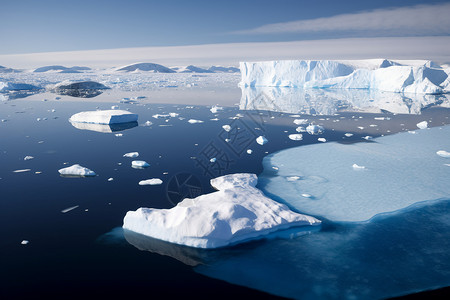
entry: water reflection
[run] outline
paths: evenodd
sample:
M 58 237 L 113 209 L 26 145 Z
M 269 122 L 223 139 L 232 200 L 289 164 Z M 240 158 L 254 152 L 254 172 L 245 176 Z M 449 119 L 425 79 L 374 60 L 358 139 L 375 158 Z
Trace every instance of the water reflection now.
M 407 94 L 387 92 L 365 89 L 306 89 L 274 87 L 241 87 L 241 93 L 240 110 L 268 110 L 277 112 L 326 115 L 330 115 L 344 111 L 351 111 L 375 113 L 388 112 L 398 114 L 420 114 L 422 110 L 428 107 L 442 104 L 447 107 L 450 101 L 447 95 L 443 94 L 438 95 L 422 94 Z
M 59 95 L 69 96 L 81 98 L 92 98 L 97 96 L 103 93 L 103 90 L 83 89 L 56 89 L 52 92 L 54 92 Z
M 72 126 L 78 129 L 83 130 L 87 130 L 99 132 L 104 133 L 110 133 L 122 131 L 130 129 L 135 127 L 139 124 L 136 122 L 121 123 L 115 124 L 101 124 L 87 123 L 71 122 Z

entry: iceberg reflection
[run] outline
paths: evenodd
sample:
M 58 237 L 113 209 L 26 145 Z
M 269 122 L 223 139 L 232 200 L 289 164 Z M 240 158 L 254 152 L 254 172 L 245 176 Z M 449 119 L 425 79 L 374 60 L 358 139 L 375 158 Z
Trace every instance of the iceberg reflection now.
M 74 122 L 70 122 L 72 125 L 74 127 L 81 130 L 87 130 L 99 132 L 104 133 L 110 133 L 127 130 L 138 126 L 137 122 L 120 123 L 112 124 L 102 124 L 88 123 Z
M 439 105 L 449 106 L 449 100 L 447 94 L 430 95 L 432 94 L 411 94 L 387 92 L 367 89 L 323 89 L 315 88 L 307 89 L 275 87 L 248 87 L 241 86 L 242 93 L 239 108 L 242 110 L 268 110 L 278 112 L 302 114 L 331 115 L 340 112 L 349 111 L 375 113 L 386 112 L 398 114 L 420 114 L 422 110 L 430 106 Z

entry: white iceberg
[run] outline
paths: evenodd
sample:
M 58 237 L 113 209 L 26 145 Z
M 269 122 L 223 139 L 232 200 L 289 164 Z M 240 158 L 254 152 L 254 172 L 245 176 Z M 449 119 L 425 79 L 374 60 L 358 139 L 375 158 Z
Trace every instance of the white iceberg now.
M 442 157 L 436 151 L 443 148 L 450 148 L 450 126 L 432 128 L 412 134 L 405 132 L 373 139 L 373 143 L 342 144 L 335 142 L 302 146 L 283 150 L 265 157 L 263 161 L 264 172 L 260 177 L 260 188 L 269 195 L 275 195 L 302 213 L 326 218 L 332 221 L 355 222 L 363 222 L 381 214 L 398 211 L 418 203 L 424 204 L 428 201 L 450 198 L 450 184 L 448 184 L 448 167 L 444 166 Z M 293 174 L 299 175 L 302 179 L 292 182 L 285 179 Z M 313 200 L 298 197 L 302 192 L 314 196 Z M 354 172 L 362 166 L 368 171 Z M 273 167 L 277 167 L 277 173 L 274 177 Z M 356 160 L 357 165 L 351 168 Z
M 244 62 L 240 62 L 241 78 L 240 86 L 274 86 L 304 88 L 353 89 L 369 89 L 392 92 L 405 93 L 439 94 L 446 92 L 448 75 L 443 69 L 410 62 L 410 65 L 402 65 L 395 63 L 383 63 L 387 61 L 365 60 L 343 61 L 317 60 L 286 60 L 284 61 Z
M 151 179 L 143 180 L 139 182 L 139 185 L 160 185 L 164 182 L 161 179 L 157 178 L 153 178 Z
M 219 191 L 203 195 L 193 199 L 186 198 L 171 209 L 140 208 L 135 211 L 129 211 L 124 218 L 123 228 L 138 233 L 158 239 L 177 244 L 201 248 L 217 248 L 260 237 L 274 231 L 296 226 L 320 225 L 320 221 L 312 217 L 293 212 L 286 206 L 268 198 L 259 190 L 255 187 L 257 183 L 257 175 L 241 173 L 222 176 L 211 180 L 211 185 Z
M 291 134 L 287 137 L 290 137 L 288 138 L 295 141 L 299 141 L 303 139 L 303 135 L 301 134 Z
M 72 166 L 60 169 L 58 171 L 61 175 L 79 177 L 87 177 L 96 176 L 96 173 L 93 171 L 85 167 L 81 166 L 78 164 L 77 164 L 72 165 Z
M 416 126 L 420 129 L 426 129 L 428 127 L 428 123 L 427 121 L 423 121 L 416 124 Z
M 187 121 L 191 124 L 201 123 L 205 122 L 201 120 L 191 119 Z
M 124 110 L 99 110 L 97 111 L 88 111 L 82 112 L 75 114 L 70 117 L 69 121 L 73 123 L 84 123 L 105 124 L 111 124 L 126 123 L 137 122 L 138 118 L 138 115 Z
M 263 145 L 267 143 L 268 142 L 267 138 L 266 138 L 263 136 L 258 136 L 260 137 L 256 138 L 256 142 L 260 145 Z
M 136 160 L 134 161 L 132 161 L 132 167 L 135 168 L 145 168 L 150 166 L 146 161 Z
M 134 158 L 139 156 L 139 153 L 137 152 L 128 152 L 130 153 L 126 153 L 122 156 L 125 157 Z

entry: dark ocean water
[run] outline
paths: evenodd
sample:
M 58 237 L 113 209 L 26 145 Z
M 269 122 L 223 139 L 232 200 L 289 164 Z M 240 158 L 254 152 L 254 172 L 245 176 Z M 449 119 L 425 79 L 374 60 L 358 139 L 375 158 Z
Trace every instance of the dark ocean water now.
M 325 223 L 321 231 L 307 233 L 296 230 L 281 238 L 276 236 L 215 251 L 203 251 L 171 245 L 122 231 L 123 218 L 127 211 L 142 207 L 171 208 L 183 198 L 211 192 L 209 179 L 222 175 L 239 172 L 261 173 L 263 156 L 286 148 L 316 143 L 318 137 L 303 132 L 303 141 L 292 141 L 288 137 L 297 127 L 289 114 L 266 111 L 241 111 L 236 107 L 226 107 L 214 114 L 205 106 L 191 106 L 188 98 L 184 104 L 119 104 L 121 109 L 127 109 L 139 115 L 138 126 L 106 133 L 76 129 L 68 120 L 71 115 L 81 111 L 109 108 L 119 103 L 106 102 L 54 100 L 50 101 L 29 101 L 25 98 L 0 102 L 0 192 L 1 248 L 0 295 L 1 299 L 31 298 L 111 297 L 185 297 L 212 298 L 218 296 L 272 298 L 276 296 L 305 299 L 320 295 L 326 298 L 387 298 L 450 285 L 449 247 L 450 233 L 448 202 L 438 203 L 385 220 L 377 220 L 361 227 Z M 327 141 L 366 142 L 362 137 L 380 135 L 415 129 L 418 122 L 428 120 L 431 127 L 449 124 L 449 108 L 430 108 L 417 115 L 388 115 L 389 120 L 373 121 L 382 114 L 341 113 L 334 116 L 301 116 L 326 128 L 323 136 Z M 400 259 L 403 255 L 412 255 L 397 269 L 412 276 L 408 284 L 382 292 L 383 284 L 396 285 L 389 273 L 396 268 L 386 258 Z M 76 163 L 94 170 L 98 176 L 91 178 L 66 178 L 59 175 L 58 170 Z M 131 158 L 122 157 L 126 153 L 135 151 L 140 153 L 137 159 L 147 161 L 151 167 L 140 170 L 131 168 Z M 161 178 L 164 184 L 155 186 L 139 186 L 138 181 L 150 178 Z M 270 142 L 262 147 L 254 141 L 260 135 L 266 136 Z M 177 117 L 152 118 L 156 114 L 178 113 Z M 227 132 L 221 127 L 228 124 L 238 129 Z M 188 119 L 204 120 L 203 124 L 189 124 Z M 422 273 L 428 266 L 440 272 Z M 351 138 L 345 138 L 343 133 L 355 133 Z M 375 254 L 380 254 L 380 265 L 376 261 Z M 213 157 L 218 158 L 214 164 L 208 160 Z M 153 125 L 143 126 L 148 119 Z M 338 250 L 334 245 L 346 245 Z M 368 268 L 379 265 L 376 271 Z M 388 242 L 379 242 L 385 236 Z M 20 244 L 24 240 L 30 241 L 25 245 Z M 77 206 L 68 212 L 61 211 Z M 35 159 L 24 160 L 29 155 Z M 316 272 L 315 276 L 304 276 Z

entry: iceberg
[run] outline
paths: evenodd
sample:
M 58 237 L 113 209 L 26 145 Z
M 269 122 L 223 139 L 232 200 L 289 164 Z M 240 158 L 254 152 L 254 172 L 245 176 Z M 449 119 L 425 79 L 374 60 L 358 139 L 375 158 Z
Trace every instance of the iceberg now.
M 399 93 L 440 94 L 448 91 L 448 74 L 440 67 L 436 68 L 433 64 L 427 64 L 419 65 L 413 61 L 408 65 L 401 64 L 386 60 L 333 61 L 329 60 L 288 60 L 284 61 L 240 62 L 241 78 L 240 86 L 264 86 L 291 87 L 308 89 L 315 88 L 338 89 L 366 89 Z
M 429 201 L 450 198 L 450 186 L 448 182 L 448 168 L 444 164 L 446 160 L 442 149 L 450 148 L 450 126 L 432 128 L 411 134 L 407 132 L 372 139 L 370 143 L 342 144 L 335 142 L 302 146 L 280 151 L 264 158 L 263 163 L 264 171 L 260 179 L 260 186 L 263 191 L 300 212 L 338 222 L 366 222 L 379 215 L 397 212 L 414 205 L 424 205 Z M 304 193 L 312 195 L 312 200 L 298 196 Z M 287 179 L 291 176 L 299 176 L 300 180 L 292 181 Z M 274 168 L 277 172 L 274 176 Z
M 132 161 L 132 167 L 135 168 L 146 168 L 150 166 L 146 161 L 136 160 L 134 161 Z
M 162 65 L 153 63 L 137 63 L 125 66 L 116 69 L 116 71 L 132 72 L 130 71 L 144 71 L 158 73 L 175 73 L 177 72 L 173 70 Z
M 257 183 L 257 176 L 253 174 L 241 173 L 222 176 L 211 180 L 211 184 L 217 191 L 212 193 L 199 196 L 193 199 L 186 198 L 171 209 L 140 208 L 135 211 L 129 211 L 124 218 L 123 228 L 137 233 L 176 244 L 201 248 L 218 248 L 257 238 L 278 230 L 298 226 L 321 225 L 320 221 L 315 218 L 293 212 L 285 205 L 272 200 L 255 187 Z
M 160 185 L 164 182 L 161 179 L 157 178 L 150 178 L 152 179 L 143 180 L 138 183 L 140 185 Z
M 97 96 L 101 94 L 105 90 L 110 88 L 100 83 L 93 81 L 64 81 L 55 85 L 47 87 L 49 90 L 56 93 L 60 95 L 65 95 L 74 97 L 87 98 L 92 98 Z
M 89 177 L 96 176 L 95 172 L 85 167 L 81 166 L 77 164 L 72 165 L 72 166 L 60 169 L 58 171 L 61 175 L 65 176 L 74 177 Z
M 115 124 L 124 123 L 137 122 L 138 118 L 138 115 L 124 110 L 100 110 L 98 111 L 88 111 L 82 112 L 75 114 L 70 117 L 69 121 L 73 123 L 84 123 L 105 124 Z
M 42 88 L 30 84 L 22 83 L 16 83 L 0 81 L 0 92 L 19 91 L 33 91 L 42 89 Z

